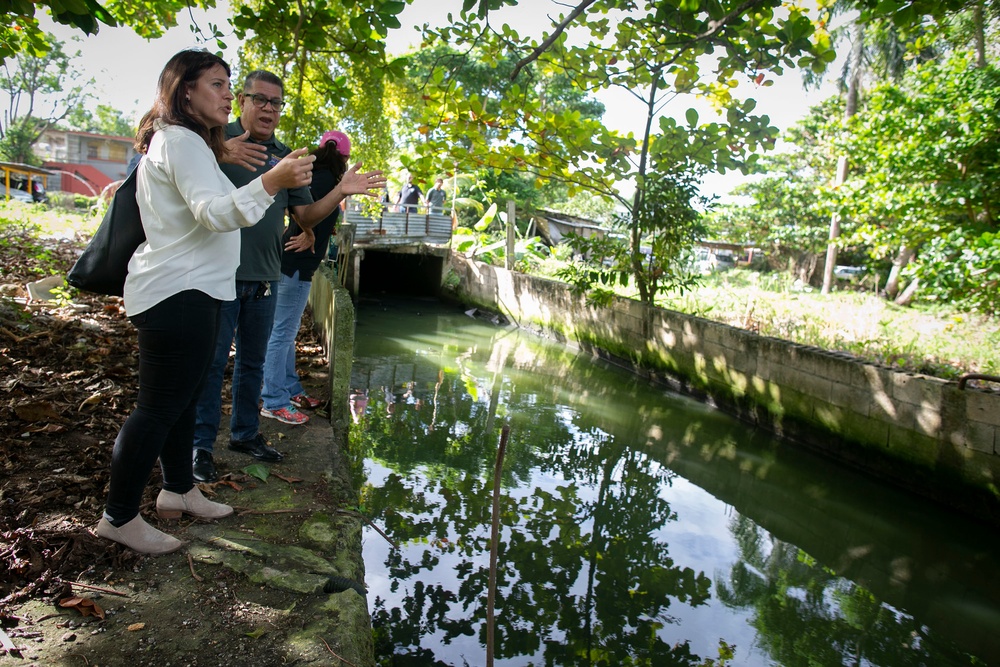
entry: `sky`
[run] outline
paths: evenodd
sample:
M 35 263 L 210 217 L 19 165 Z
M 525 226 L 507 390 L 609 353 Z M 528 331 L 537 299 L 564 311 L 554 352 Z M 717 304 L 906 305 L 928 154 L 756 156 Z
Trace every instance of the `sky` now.
M 186 47 L 202 46 L 187 24 L 171 29 L 163 38 L 151 41 L 142 40 L 129 29 L 101 27 L 98 35 L 79 38 L 83 33 L 53 24 L 46 14 L 42 21 L 43 27 L 67 42 L 67 52 L 81 51 L 79 64 L 84 80 L 94 78 L 91 90 L 98 102 L 107 104 L 137 118 L 148 109 L 153 97 L 160 68 L 174 53 Z M 756 87 L 749 81 L 741 83 L 736 95 L 754 97 L 758 103 L 756 112 L 770 116 L 772 124 L 784 131 L 804 116 L 810 107 L 833 93 L 833 84 L 826 84 L 820 91 L 804 92 L 799 72 L 789 71 L 768 88 Z M 419 35 L 414 27 L 426 22 L 437 24 L 445 22 L 449 12 L 458 14 L 462 0 L 414 0 L 399 17 L 403 27 L 391 33 L 387 41 L 387 50 L 396 56 L 419 44 Z M 556 16 L 567 9 L 553 0 L 530 0 L 515 7 L 506 7 L 494 15 L 493 22 L 506 22 L 523 34 L 539 36 L 550 22 L 547 16 Z M 612 129 L 640 134 L 644 111 L 633 97 L 622 91 L 608 91 L 598 96 L 606 108 L 604 123 Z M 705 178 L 703 193 L 724 196 L 744 178 L 733 173 Z M 192 14 L 205 30 L 209 22 L 225 27 L 228 7 L 226 0 L 219 0 L 220 7 L 209 12 L 199 11 Z M 712 113 L 708 106 L 696 100 L 676 100 L 666 112 L 681 119 L 688 106 L 695 106 L 704 120 Z M 235 39 L 230 39 L 223 55 L 231 64 L 237 60 Z M 207 47 L 214 49 L 214 42 Z

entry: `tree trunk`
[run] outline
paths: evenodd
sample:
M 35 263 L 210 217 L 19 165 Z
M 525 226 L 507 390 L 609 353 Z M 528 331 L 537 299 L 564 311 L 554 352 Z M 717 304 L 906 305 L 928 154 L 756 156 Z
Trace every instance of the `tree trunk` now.
M 840 213 L 833 212 L 831 219 L 824 269 L 823 281 L 821 293 L 827 295 L 831 291 L 834 281 L 834 272 L 838 254 L 837 241 L 840 235 Z M 847 156 L 840 156 L 838 162 L 835 185 L 838 189 L 846 181 L 847 167 Z
M 802 278 L 804 283 L 808 285 L 812 285 L 812 281 L 819 261 L 819 255 L 815 253 L 809 253 L 807 259 Z
M 906 287 L 900 295 L 895 299 L 894 304 L 902 306 L 909 306 L 915 298 L 919 281 L 915 277 Z
M 640 227 L 639 215 L 643 205 L 644 191 L 642 187 L 637 187 L 634 195 L 631 213 L 630 228 L 630 251 L 632 270 L 642 303 L 652 307 L 652 299 L 649 293 L 647 278 L 643 268 L 643 258 L 641 250 L 642 229 Z M 656 98 L 661 70 L 655 70 L 647 101 L 647 115 L 637 176 L 639 182 L 643 182 L 646 175 L 649 143 L 652 124 L 655 114 Z
M 805 285 L 812 285 L 812 280 L 816 271 L 819 261 L 820 255 L 816 253 L 812 253 L 803 251 L 795 254 L 788 259 L 786 267 L 787 272 L 796 280 Z
M 845 124 L 856 114 L 861 81 L 864 39 L 864 25 L 856 20 L 854 27 L 854 34 L 849 63 L 850 73 L 844 117 Z M 834 271 L 837 259 L 837 240 L 840 235 L 840 217 L 838 213 L 834 213 L 831 217 L 830 229 L 821 294 L 827 294 L 831 291 L 834 281 Z M 835 186 L 838 190 L 846 180 L 847 170 L 847 156 L 842 156 L 838 159 Z
M 984 10 L 982 0 L 975 4 L 973 12 L 974 32 L 976 59 L 977 67 L 981 69 L 986 68 L 985 43 Z
M 897 255 L 892 262 L 892 267 L 885 286 L 885 293 L 887 297 L 891 299 L 896 297 L 898 293 L 900 284 L 900 276 L 902 269 L 906 267 L 915 255 L 913 250 L 904 245 L 900 249 Z

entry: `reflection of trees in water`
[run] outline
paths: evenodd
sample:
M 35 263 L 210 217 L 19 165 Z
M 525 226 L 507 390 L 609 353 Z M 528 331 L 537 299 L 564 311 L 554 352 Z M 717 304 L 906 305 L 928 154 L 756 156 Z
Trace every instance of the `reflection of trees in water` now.
M 516 489 L 534 473 L 568 481 L 551 489 L 538 488 L 528 494 L 509 493 L 502 502 L 495 647 L 497 659 L 540 655 L 551 665 L 702 665 L 686 644 L 670 646 L 657 635 L 663 625 L 675 622 L 668 609 L 675 600 L 698 607 L 710 598 L 710 580 L 702 573 L 674 565 L 667 544 L 654 538 L 664 524 L 677 519 L 660 490 L 674 475 L 632 447 L 636 435 L 610 435 L 599 428 L 600 417 L 578 408 L 555 407 L 574 404 L 561 393 L 586 394 L 597 404 L 602 388 L 588 383 L 594 378 L 576 377 L 577 387 L 568 387 L 561 377 L 572 355 L 540 356 L 523 344 L 509 350 L 507 373 L 498 375 L 504 361 L 475 354 L 462 356 L 431 385 L 417 383 L 412 393 L 425 399 L 387 410 L 379 393 L 371 391 L 365 434 L 353 437 L 362 452 L 393 470 L 380 488 L 365 487 L 362 503 L 399 543 L 427 545 L 418 560 L 405 560 L 400 552 L 391 552 L 386 563 L 394 592 L 402 585 L 406 592 L 401 608 L 388 608 L 381 598 L 374 602 L 373 621 L 380 656 L 406 655 L 420 664 L 436 664 L 433 652 L 421 647 L 421 637 L 447 643 L 462 635 L 475 635 L 484 643 L 492 482 L 488 479 L 496 445 L 495 433 L 504 419 L 513 426 L 504 471 L 504 489 Z M 458 590 L 424 582 L 443 560 L 452 564 Z
M 774 660 L 785 667 L 812 667 L 818 665 L 924 665 L 929 666 L 985 664 L 949 646 L 941 646 L 911 617 L 893 610 L 861 586 L 839 577 L 831 570 L 820 565 L 798 548 L 767 536 L 765 531 L 744 516 L 737 516 L 730 522 L 730 529 L 739 546 L 740 557 L 727 576 L 716 576 L 717 598 L 729 607 L 753 610 L 752 624 L 757 629 L 757 643 Z
M 396 406 L 390 417 L 376 381 L 364 421 L 370 430 L 351 429 L 352 454 L 374 458 L 394 472 L 380 488 L 365 488 L 365 507 L 399 539 L 426 546 L 411 557 L 392 552 L 387 563 L 394 589 L 406 592 L 399 610 L 375 600 L 373 614 L 383 663 L 431 665 L 445 657 L 437 643 L 484 636 L 491 475 L 500 425 L 510 423 L 512 431 L 504 472 L 504 505 L 498 629 L 500 657 L 538 656 L 538 664 L 697 664 L 684 647 L 670 649 L 657 643 L 655 630 L 682 613 L 669 604 L 686 595 L 693 606 L 705 601 L 710 593 L 705 575 L 676 568 L 665 545 L 650 539 L 653 529 L 674 518 L 667 503 L 651 494 L 657 484 L 669 503 L 672 473 L 658 469 L 631 447 L 674 465 L 688 478 L 718 476 L 717 458 L 760 480 L 783 470 L 770 449 L 739 458 L 744 441 L 728 419 L 665 399 L 640 379 L 625 380 L 562 348 L 537 346 L 518 338 L 506 357 L 506 371 L 497 384 L 497 348 L 450 329 L 447 341 L 431 350 L 431 334 L 419 342 L 427 352 L 415 359 L 397 355 L 393 395 Z M 743 557 L 719 577 L 714 593 L 730 607 L 751 613 L 760 651 L 782 665 L 986 665 L 951 649 L 910 617 L 897 613 L 866 590 L 816 565 L 794 545 L 776 540 L 749 520 L 738 516 L 731 527 Z M 531 491 L 521 489 L 534 471 L 566 482 Z M 740 474 L 715 480 L 724 498 L 742 491 Z M 430 570 L 443 562 L 449 573 L 431 578 Z M 482 664 L 481 656 L 466 649 L 468 664 Z M 439 583 L 454 575 L 458 583 Z

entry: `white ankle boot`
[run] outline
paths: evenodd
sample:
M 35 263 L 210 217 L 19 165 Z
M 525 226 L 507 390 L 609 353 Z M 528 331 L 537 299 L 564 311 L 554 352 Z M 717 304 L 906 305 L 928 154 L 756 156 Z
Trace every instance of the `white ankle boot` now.
M 117 542 L 139 553 L 152 554 L 166 554 L 177 550 L 183 546 L 183 542 L 148 525 L 138 514 L 132 520 L 120 527 L 113 526 L 107 519 L 102 517 L 97 527 L 96 532 L 98 536 Z
M 159 518 L 167 520 L 180 518 L 183 512 L 202 519 L 219 519 L 233 514 L 233 508 L 227 505 L 211 501 L 205 498 L 198 488 L 196 485 L 184 495 L 162 490 L 159 494 L 156 501 L 156 508 Z

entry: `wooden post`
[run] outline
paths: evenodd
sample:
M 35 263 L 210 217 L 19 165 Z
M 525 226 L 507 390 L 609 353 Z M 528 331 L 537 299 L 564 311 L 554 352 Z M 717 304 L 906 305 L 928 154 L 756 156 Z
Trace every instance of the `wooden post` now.
M 506 260 L 505 265 L 508 270 L 513 270 L 515 265 L 515 202 L 510 199 L 507 203 L 506 253 Z

